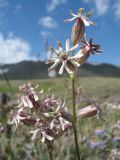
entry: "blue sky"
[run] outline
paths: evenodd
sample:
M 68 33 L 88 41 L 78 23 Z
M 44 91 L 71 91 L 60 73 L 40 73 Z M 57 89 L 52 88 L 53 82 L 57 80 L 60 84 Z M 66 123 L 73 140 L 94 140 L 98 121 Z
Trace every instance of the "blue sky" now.
M 36 59 L 37 52 L 40 52 L 40 57 L 42 60 L 46 58 L 47 54 L 45 50 L 46 36 L 48 37 L 48 46 L 52 45 L 56 48 L 56 42 L 60 39 L 64 45 L 66 39 L 71 37 L 71 29 L 74 22 L 68 23 L 64 23 L 63 20 L 71 17 L 68 10 L 73 10 L 74 13 L 77 13 L 77 10 L 82 7 L 87 11 L 93 10 L 95 13 L 90 19 L 97 22 L 97 26 L 91 26 L 86 28 L 87 38 L 93 37 L 95 42 L 102 45 L 103 54 L 99 55 L 91 56 L 88 62 L 95 63 L 109 63 L 114 64 L 120 66 L 120 53 L 119 49 L 120 43 L 120 0 L 0 0 L 0 63 L 14 63 L 25 59 L 29 60 L 30 59 Z

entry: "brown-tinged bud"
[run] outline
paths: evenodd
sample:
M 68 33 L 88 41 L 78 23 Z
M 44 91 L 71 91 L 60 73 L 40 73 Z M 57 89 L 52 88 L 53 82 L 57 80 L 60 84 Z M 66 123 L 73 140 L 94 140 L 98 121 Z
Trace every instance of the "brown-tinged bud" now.
M 93 39 L 92 38 L 88 41 L 90 42 L 88 42 L 84 39 L 80 42 L 84 45 L 80 48 L 82 49 L 78 51 L 75 56 L 72 57 L 72 59 L 76 60 L 76 62 L 80 64 L 80 65 L 85 63 L 89 57 L 91 53 L 92 54 L 94 55 L 95 54 L 99 54 L 103 52 L 100 50 L 100 45 L 96 44 L 93 43 Z
M 70 14 L 74 17 L 70 19 L 66 19 L 65 22 L 70 22 L 76 20 L 76 22 L 73 27 L 72 30 L 72 40 L 73 46 L 80 42 L 84 37 L 85 33 L 85 26 L 95 25 L 95 23 L 91 21 L 90 21 L 88 17 L 92 16 L 92 12 L 85 13 L 85 12 L 84 8 L 81 8 L 79 9 L 77 14 L 75 14 L 71 11 L 70 10 Z
M 80 18 L 78 19 L 77 19 L 76 23 L 73 25 L 71 37 L 72 38 L 72 42 L 73 46 L 80 42 L 83 38 L 85 31 L 85 26 L 82 20 Z
M 98 113 L 98 109 L 95 105 L 92 105 L 88 106 L 79 110 L 78 117 L 85 118 L 89 118 L 94 116 Z
M 87 53 L 87 51 L 83 50 L 82 56 L 79 58 L 77 62 L 80 64 L 84 64 L 88 59 L 90 55 L 91 54 Z
M 37 121 L 37 119 L 31 116 L 27 116 L 26 118 L 21 120 L 24 124 L 29 125 L 35 125 Z

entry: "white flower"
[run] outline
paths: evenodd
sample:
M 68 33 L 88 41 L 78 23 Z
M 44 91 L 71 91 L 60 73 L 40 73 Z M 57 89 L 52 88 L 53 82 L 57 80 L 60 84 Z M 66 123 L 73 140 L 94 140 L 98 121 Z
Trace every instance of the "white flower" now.
M 76 62 L 80 64 L 84 64 L 86 62 L 90 55 L 90 53 L 95 54 L 99 54 L 103 52 L 101 51 L 100 50 L 100 45 L 96 44 L 93 44 L 93 39 L 92 38 L 88 41 L 90 42 L 85 41 L 85 38 L 81 43 L 84 45 L 80 48 L 82 49 L 78 51 L 75 56 L 69 58 L 75 60 L 76 60 Z
M 46 139 L 50 141 L 52 141 L 54 138 L 49 135 L 43 130 L 40 129 L 42 128 L 37 128 L 36 130 L 32 131 L 29 132 L 33 134 L 33 135 L 31 139 L 34 140 L 35 140 L 35 139 L 38 133 L 39 134 L 40 134 L 42 138 L 41 141 L 41 142 L 45 142 Z
M 66 128 L 66 127 L 71 123 L 60 116 L 59 119 L 62 130 L 64 131 Z
M 61 62 L 62 64 L 60 68 L 58 73 L 61 74 L 63 74 L 64 69 L 66 69 L 69 74 L 71 74 L 77 71 L 77 67 L 81 66 L 74 60 L 71 60 L 70 57 L 72 56 L 68 55 L 74 51 L 74 50 L 78 48 L 79 44 L 76 44 L 74 47 L 70 48 L 70 41 L 68 38 L 66 41 L 66 49 L 65 51 L 63 50 L 61 42 L 58 42 L 58 49 L 51 48 L 51 49 L 55 54 L 56 55 L 52 57 L 48 62 L 48 63 L 53 62 L 51 63 L 55 62 L 54 63 L 48 70 L 49 71 L 56 69 L 57 65 L 58 66 Z
M 23 107 L 18 110 L 11 111 L 11 116 L 12 120 L 10 122 L 11 124 L 15 124 L 16 126 L 15 131 L 18 126 L 21 120 L 25 119 L 26 117 L 19 115 L 24 111 Z
M 85 34 L 85 26 L 95 25 L 95 23 L 91 21 L 90 21 L 88 17 L 90 17 L 92 14 L 92 12 L 85 13 L 83 8 L 81 8 L 78 10 L 78 14 L 74 14 L 71 10 L 70 13 L 73 17 L 73 18 L 65 20 L 65 22 L 70 22 L 74 20 L 76 20 L 75 24 L 73 25 L 71 37 L 72 37 L 72 42 L 73 46 L 80 42 L 83 38 L 84 40 Z
M 78 11 L 78 14 L 74 14 L 71 10 L 70 13 L 73 17 L 74 18 L 63 20 L 66 22 L 70 22 L 74 20 L 81 19 L 85 26 L 95 25 L 97 23 L 90 21 L 88 17 L 92 16 L 92 12 L 85 13 L 84 10 L 84 8 L 80 8 Z
M 20 91 L 21 90 L 23 94 L 21 97 L 21 100 L 25 108 L 26 107 L 33 108 L 36 101 L 40 100 L 39 99 L 38 94 L 37 96 L 38 92 L 37 93 L 36 88 L 38 88 L 38 86 L 35 87 L 33 84 L 29 83 L 28 84 L 24 84 L 24 85 L 19 87 Z M 43 90 L 39 92 L 40 93 L 44 92 L 43 91 Z
M 46 133 L 44 130 L 42 133 L 42 137 L 41 141 L 44 142 L 45 142 L 46 139 L 50 141 L 52 141 L 54 138 L 47 134 Z

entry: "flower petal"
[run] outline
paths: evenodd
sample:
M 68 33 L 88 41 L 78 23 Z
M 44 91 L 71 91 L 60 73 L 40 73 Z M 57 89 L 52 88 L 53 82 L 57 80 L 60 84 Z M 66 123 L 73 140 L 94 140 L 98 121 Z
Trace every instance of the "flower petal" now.
M 48 70 L 49 71 L 54 69 L 59 65 L 60 61 L 60 59 L 56 59 L 54 63 Z
M 42 132 L 43 138 L 44 136 L 43 141 L 44 143 L 44 137 L 45 138 L 49 140 L 50 141 L 52 141 L 54 138 L 49 135 L 45 133 L 45 131 Z
M 89 24 L 95 26 L 97 25 L 96 22 L 89 21 Z
M 76 16 L 74 17 L 73 18 L 64 20 L 64 22 L 70 22 L 76 19 Z
M 76 45 L 71 48 L 67 51 L 69 53 L 73 51 L 79 47 L 79 43 L 76 44 Z
M 95 13 L 92 11 L 88 11 L 90 12 L 86 13 L 86 17 L 90 17 Z
M 39 128 L 33 131 L 31 131 L 29 132 L 33 134 L 33 135 L 31 139 L 34 140 L 35 140 L 36 137 L 39 131 Z
M 66 42 L 66 50 L 67 52 L 70 48 L 70 39 L 67 39 Z
M 70 13 L 73 17 L 77 17 L 77 15 L 72 12 L 72 10 L 69 11 Z
M 81 17 L 81 18 L 83 21 L 85 26 L 90 26 L 89 19 L 85 18 L 86 17 Z
M 62 66 L 61 65 L 60 69 L 58 73 L 61 75 L 62 75 L 65 67 L 66 63 L 67 62 L 63 61 Z
M 29 108 L 33 108 L 33 106 L 32 102 L 28 96 L 26 96 L 26 100 L 28 104 Z
M 72 59 L 72 63 L 77 67 L 81 66 L 80 65 L 77 61 L 73 60 Z
M 55 123 L 55 119 L 54 118 L 50 124 L 50 129 L 53 129 L 55 125 L 54 121 Z
M 24 106 L 27 107 L 28 107 L 28 104 L 26 100 L 26 96 L 21 96 L 21 100 Z
M 68 58 L 72 60 L 73 59 L 78 59 L 82 57 L 83 56 L 83 52 L 84 51 L 80 50 L 76 53 L 76 55 Z
M 61 126 L 61 127 L 64 132 L 66 125 L 70 124 L 68 123 L 70 122 L 61 117 L 59 117 L 59 119 Z

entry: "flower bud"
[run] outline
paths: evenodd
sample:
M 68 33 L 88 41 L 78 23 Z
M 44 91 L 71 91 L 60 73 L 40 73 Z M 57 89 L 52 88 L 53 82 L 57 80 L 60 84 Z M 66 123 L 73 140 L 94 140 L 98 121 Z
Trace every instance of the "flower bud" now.
M 73 25 L 71 37 L 72 38 L 72 42 L 73 46 L 80 42 L 82 39 L 84 35 L 85 31 L 85 26 L 82 20 L 81 19 L 77 19 L 76 23 Z
M 96 115 L 98 111 L 98 109 L 95 105 L 91 105 L 89 106 L 88 106 L 79 110 L 78 116 L 82 118 L 88 118 L 92 117 Z

